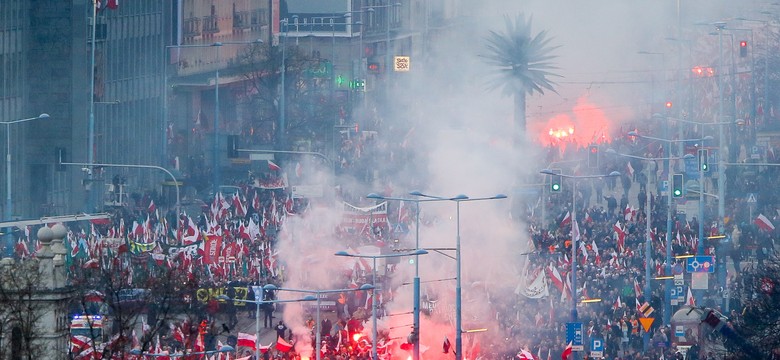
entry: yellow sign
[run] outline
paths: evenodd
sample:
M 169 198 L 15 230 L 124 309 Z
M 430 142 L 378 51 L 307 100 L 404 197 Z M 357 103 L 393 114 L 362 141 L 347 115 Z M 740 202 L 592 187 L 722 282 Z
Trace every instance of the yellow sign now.
M 396 56 L 395 55 L 393 64 L 394 68 L 394 71 L 399 72 L 406 72 L 410 71 L 410 57 L 408 56 Z
M 649 332 L 650 329 L 654 321 L 654 318 L 644 317 L 646 318 L 640 318 L 638 319 L 642 326 L 645 332 Z

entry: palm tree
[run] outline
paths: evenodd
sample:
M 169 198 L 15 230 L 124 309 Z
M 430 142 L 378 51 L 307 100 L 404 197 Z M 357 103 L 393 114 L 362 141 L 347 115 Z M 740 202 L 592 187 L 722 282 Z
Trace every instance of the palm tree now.
M 506 14 L 504 18 L 507 32 L 501 33 L 491 30 L 486 39 L 488 53 L 483 56 L 488 64 L 496 67 L 496 77 L 488 84 L 492 88 L 502 87 L 502 95 L 514 95 L 514 104 L 515 140 L 517 144 L 523 138 L 526 127 L 526 95 L 532 95 L 535 91 L 543 95 L 545 89 L 557 93 L 554 88 L 555 83 L 548 79 L 553 76 L 561 77 L 549 71 L 557 68 L 549 61 L 557 56 L 550 54 L 556 48 L 548 45 L 550 41 L 545 30 L 532 36 L 531 27 L 532 19 L 519 14 L 514 21 Z

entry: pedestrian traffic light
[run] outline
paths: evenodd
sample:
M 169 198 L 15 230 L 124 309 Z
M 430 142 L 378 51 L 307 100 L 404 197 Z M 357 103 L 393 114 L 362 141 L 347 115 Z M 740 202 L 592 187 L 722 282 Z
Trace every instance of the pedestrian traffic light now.
M 367 65 L 367 70 L 371 73 L 376 74 L 381 73 L 381 67 L 379 63 L 377 62 L 368 62 Z
M 55 170 L 59 172 L 61 172 L 65 171 L 65 167 L 62 162 L 66 162 L 66 151 L 64 147 L 56 147 L 55 150 Z
M 227 146 L 228 144 L 227 153 L 227 157 L 233 159 L 233 158 L 237 158 L 239 157 L 238 146 L 238 135 L 228 135 L 227 138 Z
M 590 145 L 588 151 L 588 167 L 591 168 L 598 168 L 599 166 L 599 146 L 597 145 Z
M 673 174 L 672 189 L 672 193 L 673 197 L 678 198 L 682 197 L 683 193 L 683 174 Z
M 703 172 L 707 172 L 709 170 L 708 161 L 709 156 L 708 155 L 708 149 L 699 149 L 698 152 L 698 162 L 699 170 Z
M 746 57 L 747 55 L 747 47 L 748 43 L 746 40 L 742 40 L 739 44 L 740 48 L 740 57 Z
M 559 192 L 561 189 L 561 182 L 562 178 L 560 174 L 561 174 L 561 170 L 559 169 L 553 169 L 551 170 L 554 174 L 550 176 L 551 184 L 550 183 L 550 188 L 552 192 Z

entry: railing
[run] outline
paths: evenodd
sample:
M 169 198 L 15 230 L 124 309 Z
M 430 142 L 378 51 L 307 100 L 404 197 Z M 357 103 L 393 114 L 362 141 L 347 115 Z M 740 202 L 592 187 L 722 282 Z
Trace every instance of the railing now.
M 201 19 L 203 19 L 203 24 L 202 31 L 203 33 L 212 34 L 219 33 L 219 20 L 218 16 L 214 15 L 209 16 L 205 16 Z
M 201 19 L 196 17 L 191 18 L 187 18 L 183 20 L 183 36 L 186 38 L 196 37 L 201 35 Z

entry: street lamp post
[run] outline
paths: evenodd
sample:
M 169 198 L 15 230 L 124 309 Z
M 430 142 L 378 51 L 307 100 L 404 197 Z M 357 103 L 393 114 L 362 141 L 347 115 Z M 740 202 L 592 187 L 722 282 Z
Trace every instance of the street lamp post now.
M 317 290 L 298 289 L 286 288 L 280 288 L 272 284 L 264 285 L 263 290 L 274 291 L 285 291 L 303 293 L 314 294 L 316 297 L 316 320 L 315 349 L 316 353 L 315 358 L 317 360 L 321 360 L 321 319 L 320 315 L 321 295 L 326 294 L 359 291 L 366 291 L 374 289 L 374 285 L 368 284 L 364 284 L 357 288 L 343 289 Z
M 62 159 L 58 159 L 58 165 L 79 166 L 83 166 L 91 168 L 98 167 L 121 167 L 134 168 L 155 169 L 160 170 L 164 172 L 171 177 L 175 187 L 176 193 L 176 206 L 177 216 L 181 214 L 180 207 L 180 194 L 179 183 L 174 175 L 168 170 L 162 167 L 158 166 L 151 165 L 129 164 L 119 164 L 97 163 L 88 163 L 66 162 L 61 162 Z
M 461 194 L 449 198 L 425 194 L 418 191 L 412 191 L 410 195 L 435 199 L 454 201 L 456 204 L 456 290 L 456 305 L 456 339 L 455 354 L 456 360 L 460 360 L 463 358 L 462 345 L 462 303 L 461 280 L 462 282 L 461 269 L 462 264 L 461 255 L 460 217 L 460 203 L 466 201 L 478 201 L 489 200 L 506 199 L 507 195 L 499 194 L 490 197 L 474 198 L 469 198 L 468 196 Z
M 420 288 L 419 265 L 419 256 L 415 257 L 415 273 L 413 281 L 413 330 L 416 336 L 413 346 L 413 360 L 420 360 L 420 346 L 419 342 L 420 334 Z M 418 199 L 391 197 L 382 196 L 376 193 L 372 193 L 365 196 L 370 199 L 381 200 L 406 201 L 416 203 L 416 207 L 415 250 L 420 248 L 419 226 L 420 224 L 420 202 L 450 201 L 447 199 L 436 199 L 432 198 L 426 199 Z M 417 195 L 419 192 L 414 192 L 410 195 Z
M 389 98 L 390 88 L 391 55 L 390 41 L 390 37 L 391 7 L 399 7 L 403 5 L 397 1 L 396 3 L 377 6 L 371 6 L 365 10 L 369 12 L 374 13 L 376 9 L 380 9 L 383 8 L 387 9 L 385 18 L 386 20 L 385 45 L 385 80 L 386 92 L 385 96 Z
M 231 298 L 225 295 L 216 296 L 218 300 L 239 302 L 255 304 L 256 308 L 255 319 L 256 317 L 255 352 L 255 359 L 260 359 L 260 345 L 259 340 L 260 332 L 260 305 L 263 304 L 290 303 L 299 302 L 318 301 L 318 299 L 311 295 L 304 296 L 303 298 L 288 300 L 263 300 L 262 289 L 258 295 L 256 292 L 255 298 L 260 300 L 248 300 Z
M 620 172 L 614 171 L 609 174 L 587 175 L 579 176 L 559 174 L 548 169 L 540 170 L 542 174 L 572 179 L 573 183 L 572 208 L 572 230 L 577 225 L 576 192 L 576 184 L 579 179 L 587 179 L 609 177 L 620 176 Z M 572 304 L 571 315 L 572 323 L 576 323 L 578 320 L 577 305 L 577 287 L 576 282 L 577 260 L 577 242 L 579 239 L 579 233 L 575 234 L 573 232 L 572 236 L 571 271 L 571 278 Z
M 40 119 L 46 119 L 51 116 L 45 112 L 36 117 L 14 120 L 0 123 L 6 126 L 6 143 L 7 147 L 6 158 L 6 192 L 5 219 L 8 221 L 12 220 L 13 212 L 12 189 L 12 162 L 11 145 L 10 126 L 14 124 Z M 4 231 L 6 232 L 5 257 L 13 257 L 13 237 L 10 227 Z
M 666 231 L 665 244 L 666 256 L 665 260 L 666 264 L 664 272 L 667 275 L 671 274 L 672 248 L 671 237 L 672 239 L 672 211 L 673 197 L 671 189 L 667 189 L 667 208 Z M 630 131 L 627 135 L 634 136 L 667 143 L 667 150 L 670 154 L 672 144 L 677 142 L 681 143 L 693 141 L 705 141 L 714 139 L 710 136 L 705 136 L 698 139 L 682 139 L 674 140 L 642 135 L 634 131 Z M 671 317 L 671 289 L 672 283 L 670 279 L 665 279 L 665 293 L 663 319 L 665 325 L 669 325 Z M 671 160 L 680 158 L 666 158 L 667 188 L 673 183 L 673 175 L 671 169 Z M 674 120 L 686 123 L 702 124 L 700 123 L 678 119 Z
M 225 45 L 238 45 L 261 44 L 265 42 L 261 39 L 249 41 L 236 41 L 216 42 L 208 44 L 171 45 L 166 48 L 199 48 L 214 47 L 216 51 L 215 84 L 215 104 L 214 125 L 213 129 L 214 133 L 213 144 L 213 157 L 212 161 L 213 171 L 213 191 L 215 196 L 219 191 L 219 187 L 221 182 L 219 162 L 219 137 L 220 103 L 219 97 L 220 67 L 220 48 Z M 94 162 L 90 155 L 89 164 Z
M 378 306 L 376 296 L 377 287 L 376 282 L 376 260 L 380 258 L 386 258 L 423 255 L 428 253 L 428 251 L 422 249 L 418 249 L 411 252 L 394 254 L 374 255 L 351 254 L 345 251 L 340 251 L 334 254 L 337 256 L 341 256 L 361 258 L 371 258 L 373 263 L 372 272 L 372 284 L 375 288 L 372 292 L 372 316 L 373 320 L 372 333 L 373 338 L 372 341 L 372 360 L 378 360 L 377 345 L 378 338 L 377 317 L 377 308 Z

